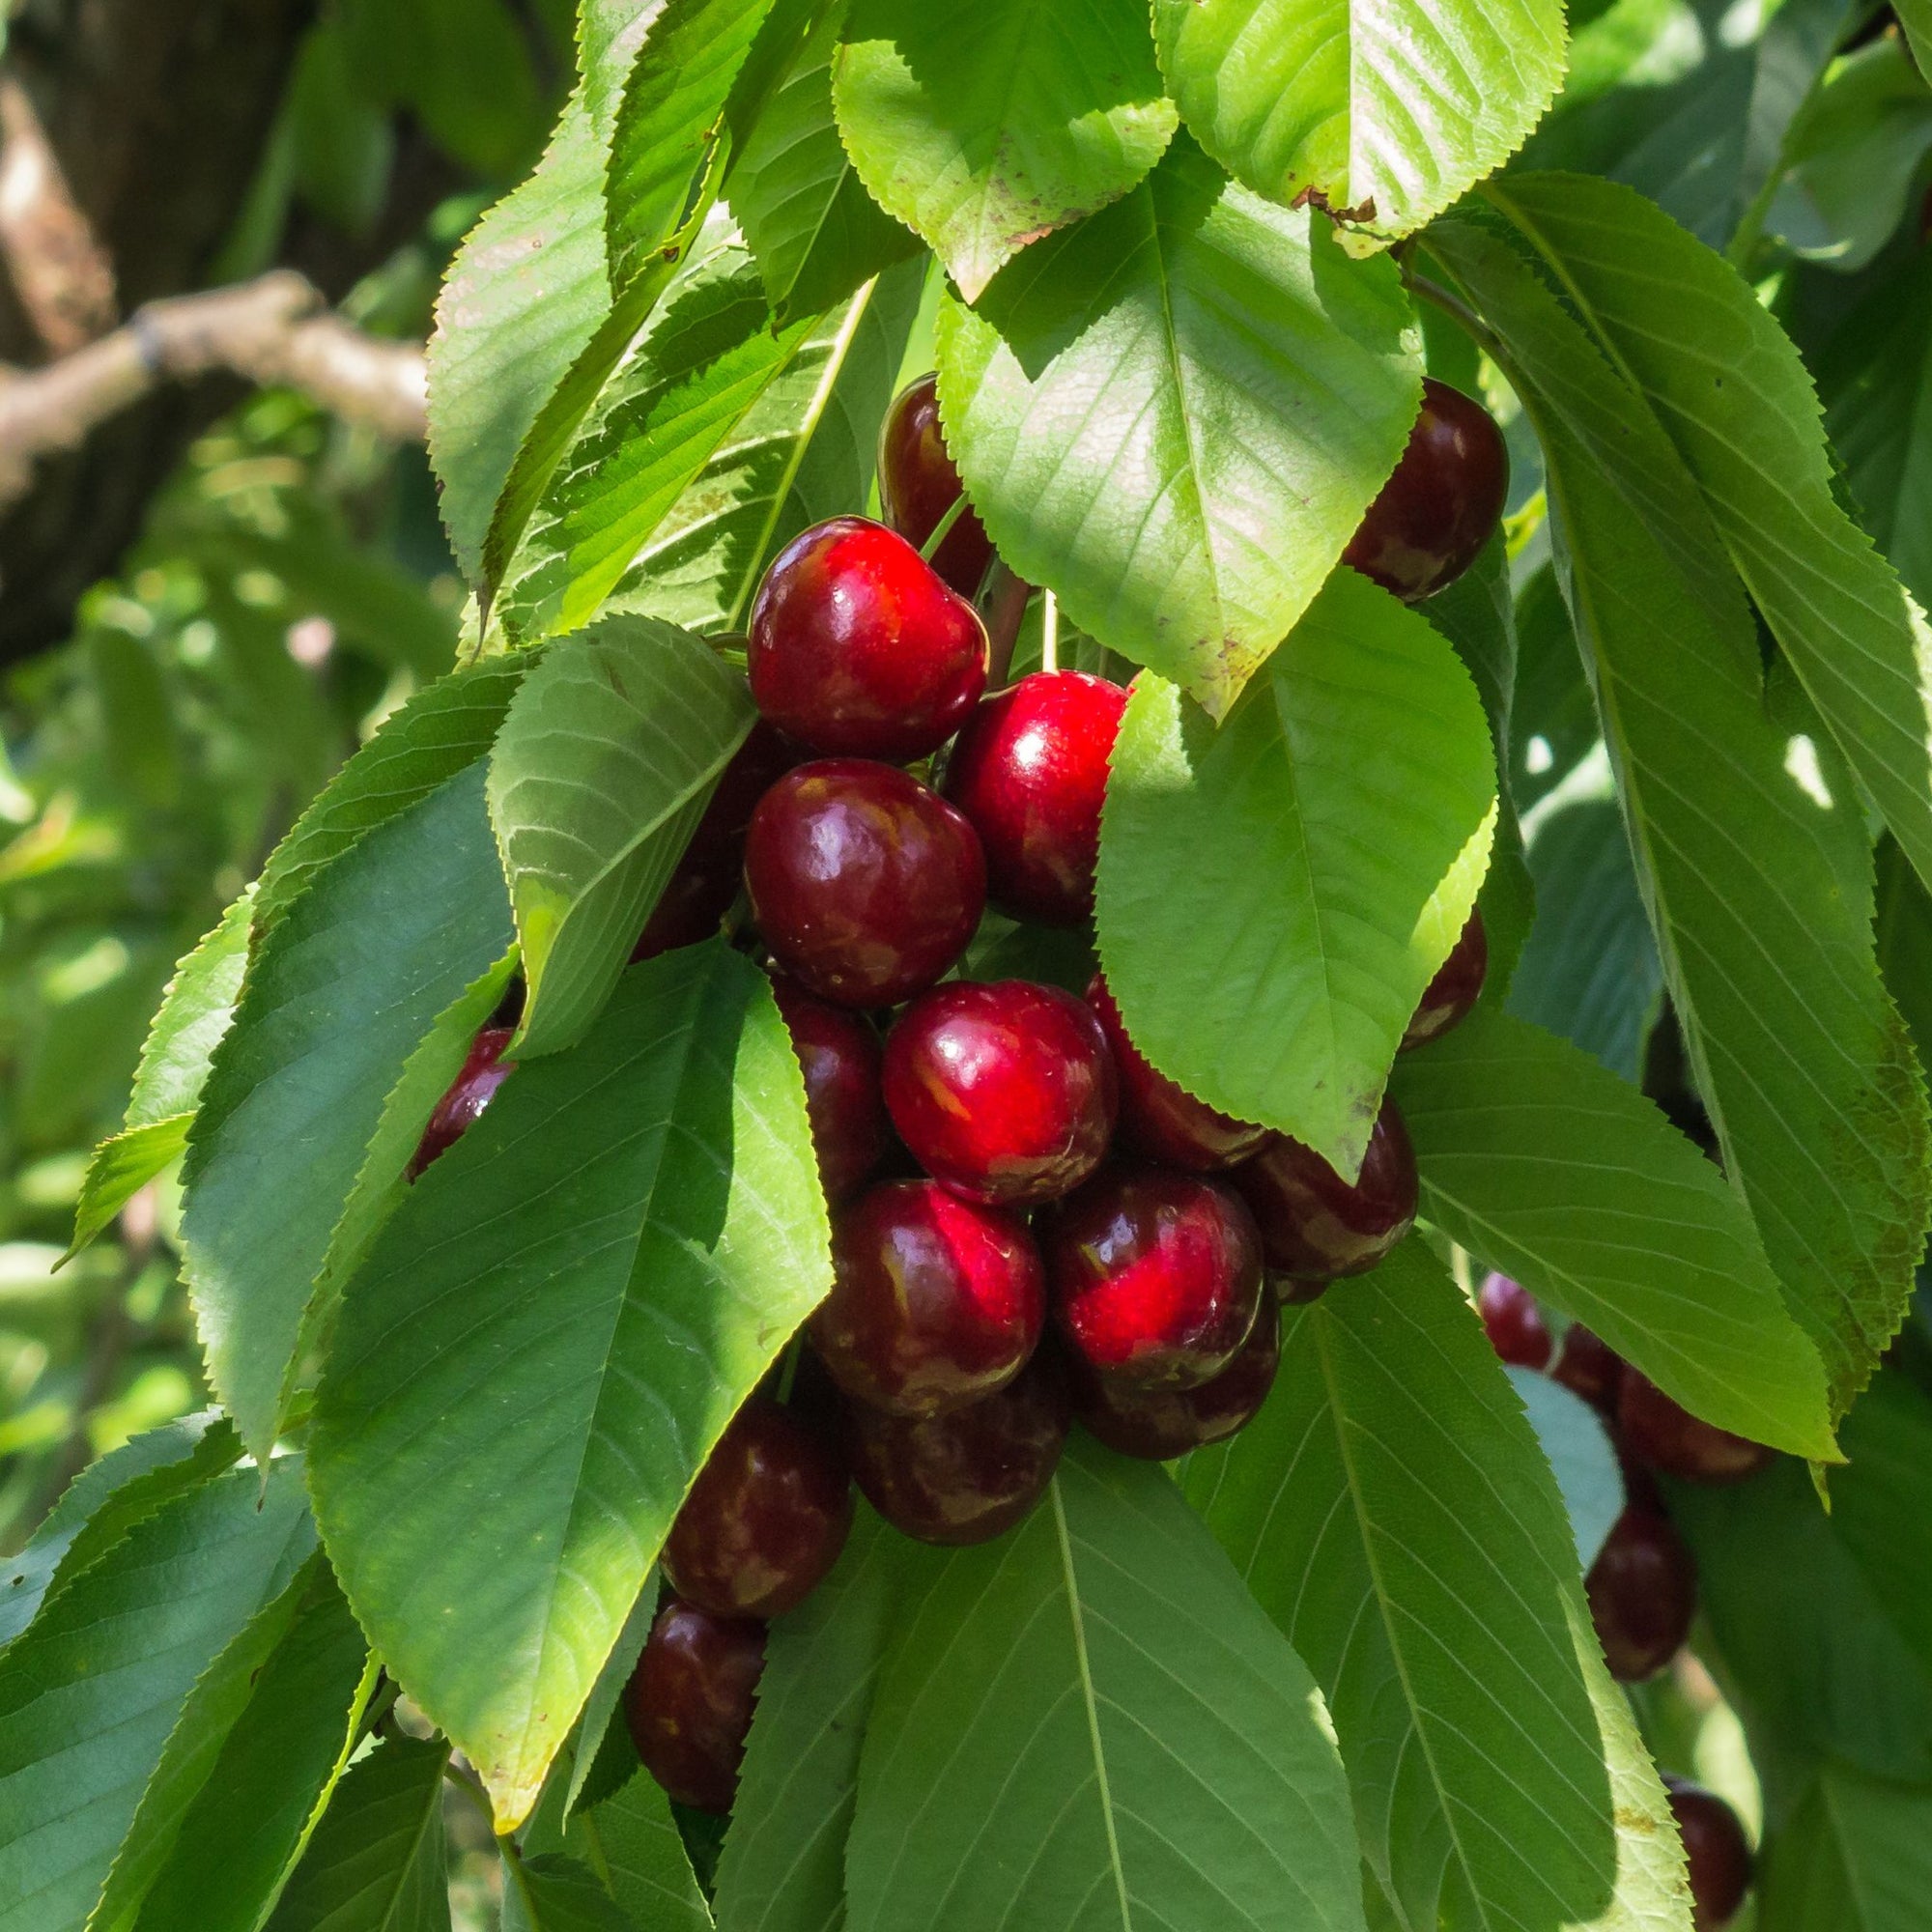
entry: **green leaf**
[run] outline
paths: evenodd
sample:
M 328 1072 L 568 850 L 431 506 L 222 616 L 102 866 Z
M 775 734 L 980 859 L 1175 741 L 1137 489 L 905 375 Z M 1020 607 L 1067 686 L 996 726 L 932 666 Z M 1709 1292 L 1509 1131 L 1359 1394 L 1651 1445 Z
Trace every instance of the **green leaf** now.
M 1580 1571 L 1587 1573 L 1625 1504 L 1626 1496 L 1617 1456 L 1602 1418 L 1590 1405 L 1540 1372 L 1513 1366 L 1507 1372 L 1554 1476 L 1570 1523 Z
M 1932 1064 L 1932 894 L 1922 885 L 1894 842 L 1883 840 L 1877 853 L 1878 903 L 1876 933 L 1880 964 L 1889 992 L 1899 1005 L 1913 1037 L 1921 1065 Z
M 382 1740 L 344 1776 L 264 1932 L 450 1932 L 441 1802 L 447 1745 L 396 1736 Z
M 1209 154 L 1253 189 L 1286 204 L 1310 189 L 1371 234 L 1387 240 L 1418 228 L 1507 159 L 1540 120 L 1564 77 L 1567 33 L 1561 0 L 1404 0 L 1397 6 L 1297 5 L 1292 0 L 1153 0 L 1161 63 L 1190 129 Z
M 762 974 L 720 943 L 681 950 L 630 971 L 579 1046 L 523 1066 L 477 1123 L 421 1178 L 350 1286 L 316 1412 L 314 1488 L 331 1556 L 358 1616 L 394 1675 L 484 1775 L 505 1829 L 522 1821 L 627 1618 L 683 1492 L 725 1423 L 830 1282 L 829 1242 L 796 1060 Z
M 1901 1320 L 1925 1231 L 1932 1162 L 1921 1076 L 1872 963 L 1870 847 L 1847 780 L 1834 796 L 1820 780 L 1830 742 L 1801 721 L 1796 693 L 1766 692 L 1756 636 L 1702 498 L 1666 437 L 1507 237 L 1475 218 L 1437 223 L 1431 243 L 1476 301 L 1547 453 L 1555 558 L 1592 676 L 1638 871 L 1701 1094 L 1792 1308 L 1824 1353 L 1836 1409 L 1842 1412 Z
M 1275 207 L 1224 179 L 1183 133 L 1148 181 L 1108 210 L 1038 244 L 970 309 L 947 298 L 936 336 L 947 436 L 973 502 L 1003 556 L 1021 577 L 1055 590 L 1069 621 L 1109 646 L 1177 681 L 1217 718 L 1311 602 L 1403 449 L 1419 402 L 1420 338 L 1393 263 L 1349 264 L 1325 218 Z
M 975 302 L 1003 265 L 1043 236 L 1125 195 L 1156 164 L 1179 126 L 1175 105 L 1165 98 L 1143 6 L 1132 0 L 1069 0 L 1046 9 L 1024 0 L 851 0 L 832 76 L 839 133 L 870 197 L 931 244 L 966 299 Z
M 1573 1542 L 1559 1495 L 1520 1407 L 1472 1311 L 1420 1240 L 1410 1239 L 1381 1269 L 1286 1320 L 1281 1374 L 1263 1414 L 1231 1443 L 1190 1458 L 1185 1488 L 1262 1605 L 1309 1662 L 1329 1702 L 1351 1781 L 1364 1856 L 1406 1925 L 1432 1926 L 1466 1914 L 1471 1924 L 1558 1926 L 1591 1922 L 1616 1893 L 1620 1863 L 1605 1751 L 1576 1632 L 1582 1615 Z
M 264 1454 L 280 1426 L 311 1304 L 325 1311 L 335 1284 L 322 1280 L 332 1254 L 346 1261 L 366 1230 L 372 1203 L 398 1184 L 429 1110 L 460 1066 L 480 1000 L 473 988 L 503 960 L 514 935 L 483 802 L 483 768 L 475 764 L 399 816 L 372 832 L 319 879 L 266 940 L 214 1065 L 185 1166 L 184 1258 L 212 1378 L 249 1447 Z M 399 1112 L 386 1099 L 394 1084 L 412 1104 Z M 453 1009 L 459 1023 L 439 1029 L 439 1018 Z M 381 1162 L 367 1158 L 381 1132 Z
M 1416 1150 L 1425 1217 L 1488 1265 L 1513 1277 L 1562 1312 L 1586 1323 L 1679 1402 L 1717 1424 L 1796 1454 L 1823 1459 L 1834 1456 L 1825 1377 L 1816 1352 L 1789 1314 L 1747 1211 L 1719 1174 L 1644 1097 L 1571 1045 L 1506 1014 L 1483 1009 L 1447 1036 L 1400 1059 L 1391 1084 Z
M 552 647 L 532 669 L 508 710 L 490 761 L 487 801 L 514 908 L 529 997 L 511 1054 L 526 1058 L 555 1051 L 579 1038 L 611 993 L 721 774 L 756 718 L 744 678 L 705 644 L 671 626 L 638 616 L 615 616 Z
M 1903 29 L 1909 45 L 1922 74 L 1932 75 L 1932 0 L 1896 0 L 1894 12 Z
M 637 1664 L 655 1616 L 661 1593 L 655 1569 L 647 1577 L 585 1702 L 577 1746 L 562 1800 L 566 1818 L 577 1809 L 594 1774 L 600 1779 L 608 1774 L 599 1762 L 613 1744 L 629 1751 L 628 1763 L 636 1764 L 635 1750 L 629 1750 L 628 1735 L 613 1740 L 611 1731 L 625 1732 L 616 1716 L 622 1691 Z M 595 1804 L 613 1789 L 606 1784 L 603 1792 L 593 1793 L 589 1802 Z
M 199 1676 L 261 1608 L 280 1595 L 315 1547 L 298 1462 L 290 1458 L 268 1470 L 235 1469 L 173 1499 L 131 1528 L 114 1562 L 95 1564 L 63 1588 L 0 1660 L 0 1926 L 7 1932 L 78 1932 L 94 1904 L 152 1772 Z
M 1839 1765 L 1824 1765 L 1792 1818 L 1773 1838 L 1760 1875 L 1757 1932 L 1918 1932 L 1932 1887 L 1932 1792 L 1881 1783 Z
M 949 1553 L 902 1602 L 867 1723 L 847 1866 L 851 1932 L 1009 1925 L 1021 1932 L 1066 1928 L 1248 1925 L 1264 1932 L 1362 1927 L 1358 1862 L 1343 1774 L 1320 1697 L 1299 1660 L 1263 1616 L 1163 1471 L 1075 1441 L 1042 1504 L 1023 1525 L 993 1544 Z
M 647 1771 L 639 1770 L 615 1795 L 572 1818 L 565 1836 L 567 1849 L 585 1863 L 637 1926 L 655 1932 L 711 1932 L 713 1917 L 699 1889 L 668 1798 Z
M 554 1854 L 526 1860 L 518 1856 L 510 1839 L 499 1840 L 503 1862 L 503 1932 L 637 1932 L 593 1873 L 574 1859 Z
M 1464 925 L 1487 862 L 1497 793 L 1490 735 L 1474 684 L 1445 639 L 1387 593 L 1343 569 L 1280 646 L 1219 728 L 1162 679 L 1138 681 L 1113 754 L 1097 876 L 1098 945 L 1113 994 L 1136 1041 L 1155 1065 L 1226 1113 L 1290 1132 L 1351 1176 L 1359 1167 L 1396 1048 L 1421 996 Z

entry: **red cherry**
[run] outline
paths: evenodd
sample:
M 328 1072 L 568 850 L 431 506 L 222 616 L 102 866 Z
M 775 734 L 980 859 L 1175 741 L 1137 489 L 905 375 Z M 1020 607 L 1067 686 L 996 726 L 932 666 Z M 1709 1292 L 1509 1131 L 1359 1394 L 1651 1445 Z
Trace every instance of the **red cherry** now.
M 1357 1180 L 1350 1185 L 1316 1151 L 1285 1135 L 1273 1135 L 1259 1153 L 1230 1176 L 1260 1226 L 1265 1263 L 1271 1272 L 1310 1285 L 1362 1273 L 1378 1264 L 1411 1229 L 1418 1204 L 1418 1179 L 1411 1143 L 1392 1096 L 1383 1100 Z
M 1485 926 L 1479 910 L 1472 910 L 1452 951 L 1430 982 L 1400 1042 L 1401 1051 L 1410 1049 L 1444 1034 L 1461 1022 L 1474 1007 L 1482 991 L 1488 965 L 1488 946 Z
M 1103 977 L 1097 974 L 1087 988 L 1086 998 L 1099 1019 L 1115 1062 L 1121 1089 L 1120 1136 L 1127 1148 L 1151 1160 L 1193 1172 L 1210 1172 L 1232 1167 L 1258 1151 L 1270 1137 L 1266 1128 L 1238 1122 L 1202 1102 L 1153 1067 L 1132 1043 Z
M 1553 1379 L 1572 1390 L 1607 1418 L 1615 1413 L 1621 1381 L 1627 1366 L 1621 1357 L 1581 1322 L 1573 1322 L 1566 1332 L 1554 1365 L 1549 1372 Z
M 767 1397 L 754 1396 L 732 1419 L 701 1469 L 673 1522 L 662 1555 L 667 1577 L 677 1595 L 717 1616 L 771 1618 L 798 1606 L 830 1570 L 844 1544 L 853 1518 L 847 1473 L 836 1447 L 799 1416 Z
M 904 1534 L 931 1545 L 963 1545 L 987 1542 L 1028 1516 L 1052 1478 L 1069 1428 L 1067 1398 L 1059 1363 L 1043 1350 L 1014 1381 L 984 1399 L 936 1417 L 920 1419 L 891 1416 L 856 1404 L 849 1406 L 846 1441 L 856 1483 L 879 1515 Z
M 731 1808 L 764 1663 L 765 1626 L 754 1620 L 720 1618 L 673 1596 L 661 1607 L 622 1699 L 628 1727 L 640 1761 L 675 1802 L 721 1815 Z
M 1612 1675 L 1626 1683 L 1643 1682 L 1663 1669 L 1684 1646 L 1696 1609 L 1696 1571 L 1690 1552 L 1666 1515 L 1633 1503 L 1620 1514 L 1584 1581 L 1593 1623 Z
M 1486 1277 L 1478 1293 L 1478 1308 L 1491 1343 L 1499 1358 L 1506 1363 L 1539 1371 L 1548 1368 L 1553 1348 L 1547 1324 L 1533 1297 L 1514 1279 L 1493 1271 Z
M 1407 602 L 1419 601 L 1449 585 L 1472 564 L 1499 522 L 1507 498 L 1509 468 L 1506 445 L 1498 426 L 1482 406 L 1447 384 L 1425 378 L 1421 409 L 1402 457 L 1342 555 L 1344 561 Z
M 961 479 L 945 444 L 936 394 L 937 375 L 928 373 L 903 388 L 889 409 L 881 431 L 877 471 L 885 519 L 915 547 L 921 550 L 962 491 Z M 994 550 L 977 514 L 969 508 L 963 511 L 930 561 L 933 569 L 955 591 L 968 599 L 976 596 Z
M 1076 1356 L 1092 1369 L 1126 1383 L 1184 1390 L 1208 1382 L 1227 1368 L 1253 1328 L 1263 1293 L 1260 1240 L 1251 1216 L 1229 1187 L 1208 1179 L 1145 1165 L 1111 1166 L 1054 1209 L 1042 1237 L 1056 1322 Z
M 821 753 L 910 761 L 933 752 L 962 725 L 984 690 L 988 664 L 987 633 L 975 608 L 944 583 L 905 539 L 884 526 L 857 517 L 838 517 L 808 529 L 783 549 L 767 573 L 753 603 L 748 655 L 751 691 L 761 714 L 781 730 Z
M 1094 1371 L 1076 1356 L 1069 1370 L 1075 1416 L 1099 1441 L 1122 1455 L 1163 1462 L 1234 1435 L 1259 1412 L 1275 1380 L 1280 1359 L 1280 1316 L 1264 1297 L 1252 1329 L 1229 1365 L 1207 1382 L 1188 1389 L 1146 1388 Z
M 1619 1387 L 1616 1415 L 1621 1445 L 1639 1463 L 1684 1480 L 1712 1485 L 1726 1485 L 1744 1481 L 1769 1464 L 1774 1454 L 1769 1448 L 1708 1423 L 1684 1408 L 1634 1369 L 1627 1366 Z
M 882 1086 L 891 1120 L 907 1148 L 932 1177 L 967 1199 L 993 1205 L 1029 1206 L 1065 1195 L 1093 1173 L 1106 1153 L 1118 1106 L 1115 1070 L 1099 1023 L 1081 999 L 1058 987 L 1012 980 L 990 983 L 956 981 L 935 986 L 911 1004 L 887 1037 Z
M 984 699 L 967 722 L 948 761 L 944 792 L 972 821 L 986 852 L 990 897 L 1015 918 L 1056 924 L 1079 924 L 1092 914 L 1101 815 L 1110 757 L 1129 694 L 1123 687 L 1082 671 L 1039 671 Z
M 503 1062 L 500 1057 L 515 1033 L 511 1027 L 487 1027 L 476 1035 L 458 1076 L 433 1109 L 408 1171 L 412 1180 L 463 1135 L 487 1107 L 499 1087 L 515 1069 L 515 1062 Z
M 781 974 L 773 979 L 773 991 L 801 1066 L 815 1154 L 827 1202 L 835 1207 L 853 1193 L 877 1167 L 885 1152 L 889 1131 L 880 1084 L 881 1045 L 870 1026 L 857 1015 L 815 999 Z
M 1670 1807 L 1685 1847 L 1693 1911 L 1693 1932 L 1722 1932 L 1740 1912 L 1754 1879 L 1754 1858 L 1743 1826 L 1735 1811 L 1725 1801 L 1692 1781 L 1665 1775 L 1663 1779 L 1668 1795 Z
M 772 954 L 811 992 L 841 1006 L 870 1008 L 896 1005 L 939 979 L 966 948 L 984 907 L 984 867 L 979 843 L 967 820 L 922 782 L 893 766 L 856 759 L 830 759 L 799 766 L 768 789 L 753 814 L 746 848 L 745 878 L 754 916 Z
M 1022 1221 L 1009 1213 L 959 1200 L 933 1181 L 896 1181 L 876 1185 L 837 1217 L 834 1230 L 835 1286 L 810 1319 L 810 1337 L 828 1372 L 846 1393 L 888 1413 L 928 1416 L 987 1396 L 1018 1374 L 1038 1341 L 1044 1319 L 1043 1270 L 1038 1253 Z

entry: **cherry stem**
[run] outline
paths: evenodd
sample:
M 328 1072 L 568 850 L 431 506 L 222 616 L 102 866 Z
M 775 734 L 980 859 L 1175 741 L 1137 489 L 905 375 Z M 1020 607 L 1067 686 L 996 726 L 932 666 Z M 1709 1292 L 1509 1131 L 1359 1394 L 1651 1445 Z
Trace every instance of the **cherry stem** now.
M 929 564 L 955 525 L 969 508 L 963 490 L 954 499 L 933 529 L 920 550 L 921 558 Z
M 1041 669 L 1050 673 L 1058 670 L 1058 611 L 1056 595 L 1049 589 L 1043 592 L 1041 645 Z
M 1018 633 L 1033 587 L 996 556 L 982 590 L 980 606 L 989 639 L 988 689 L 996 689 L 1005 683 Z

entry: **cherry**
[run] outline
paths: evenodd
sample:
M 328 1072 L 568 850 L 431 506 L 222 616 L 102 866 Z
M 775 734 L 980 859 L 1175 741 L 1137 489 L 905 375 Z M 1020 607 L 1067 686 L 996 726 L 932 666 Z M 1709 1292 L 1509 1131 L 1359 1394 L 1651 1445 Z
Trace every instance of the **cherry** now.
M 754 1396 L 732 1419 L 700 1470 L 672 1525 L 662 1556 L 667 1577 L 679 1597 L 717 1616 L 771 1618 L 798 1606 L 830 1570 L 844 1544 L 853 1518 L 847 1472 L 836 1448 L 805 1420 L 768 1397 Z
M 1725 1801 L 1696 1783 L 1665 1774 L 1664 1777 L 1670 1807 L 1685 1847 L 1693 1911 L 1693 1932 L 1722 1932 L 1741 1909 L 1754 1879 L 1754 1859 L 1740 1818 Z
M 1188 1389 L 1145 1388 L 1094 1372 L 1076 1356 L 1070 1372 L 1075 1416 L 1099 1441 L 1122 1455 L 1163 1462 L 1234 1435 L 1256 1415 L 1273 1385 L 1280 1362 L 1280 1316 L 1264 1299 L 1250 1333 L 1227 1367 L 1208 1381 Z
M 781 974 L 773 979 L 773 991 L 801 1066 L 813 1145 L 826 1200 L 835 1207 L 851 1195 L 875 1169 L 886 1151 L 889 1131 L 880 1086 L 881 1046 L 876 1035 L 863 1018 L 814 998 Z
M 949 587 L 897 532 L 864 518 L 837 517 L 806 530 L 783 549 L 767 573 L 753 603 L 747 658 L 752 694 L 764 719 L 818 753 L 908 761 L 931 753 L 963 724 L 984 689 L 988 666 L 988 634 L 973 606 Z
M 1027 1206 L 1061 1197 L 1086 1179 L 1106 1155 L 1117 1109 L 1117 1080 L 1104 1035 L 1093 1012 L 1077 996 L 1057 987 L 1013 980 L 989 983 L 955 980 L 934 987 L 914 1001 L 892 1029 L 884 1053 L 883 1087 L 887 1110 L 905 1146 L 933 1178 L 966 1199 L 992 1205 Z
M 773 955 L 811 992 L 841 1006 L 871 1008 L 895 1005 L 935 981 L 958 958 L 979 923 L 984 897 L 984 866 L 977 838 L 964 817 L 919 781 L 890 765 L 856 759 L 830 759 L 798 766 L 769 788 L 753 814 L 746 846 L 745 878 L 754 916 Z
M 722 1814 L 731 1809 L 765 1658 L 765 1626 L 756 1620 L 720 1618 L 673 1596 L 661 1608 L 622 1697 L 627 1722 L 639 1760 L 673 1800 L 700 1810 Z
M 1112 1166 L 1054 1209 L 1042 1238 L 1057 1325 L 1079 1360 L 1122 1383 L 1185 1390 L 1208 1382 L 1227 1368 L 1254 1326 L 1263 1293 L 1261 1244 L 1252 1217 L 1233 1191 L 1217 1181 L 1143 1164 Z
M 1497 1356 L 1506 1363 L 1539 1371 L 1548 1369 L 1552 1355 L 1552 1343 L 1547 1324 L 1533 1297 L 1516 1280 L 1494 1271 L 1486 1276 L 1478 1294 L 1477 1305 L 1487 1332 Z
M 1572 1390 L 1607 1418 L 1615 1413 L 1620 1385 L 1627 1367 L 1622 1358 L 1591 1330 L 1579 1322 L 1573 1322 L 1565 1333 L 1554 1366 L 1549 1371 L 1552 1378 Z
M 1509 473 L 1507 450 L 1500 430 L 1482 405 L 1442 383 L 1425 377 L 1421 409 L 1401 459 L 1342 555 L 1344 561 L 1408 603 L 1418 601 L 1449 585 L 1472 564 L 1500 520 L 1507 497 Z
M 1446 1033 L 1462 1021 L 1477 1003 L 1485 980 L 1489 959 L 1486 929 L 1479 910 L 1472 910 L 1455 945 L 1428 985 L 1399 1045 L 1406 1051 Z
M 485 1027 L 475 1036 L 459 1074 L 432 1111 L 407 1173 L 412 1180 L 454 1144 L 484 1111 L 504 1080 L 514 1071 L 515 1062 L 503 1062 L 500 1057 L 515 1033 L 513 1027 Z
M 1696 1606 L 1696 1575 L 1693 1557 L 1666 1515 L 1634 1502 L 1619 1515 L 1584 1581 L 1594 1626 L 1612 1675 L 1626 1683 L 1643 1682 L 1661 1671 L 1675 1657 L 1687 1639 Z
M 1266 1265 L 1273 1273 L 1309 1286 L 1361 1273 L 1378 1264 L 1410 1230 L 1418 1206 L 1418 1178 L 1411 1144 L 1393 1097 L 1385 1097 L 1372 1133 L 1357 1181 L 1349 1183 L 1312 1149 L 1285 1135 L 1273 1135 L 1257 1154 L 1230 1177 L 1253 1211 L 1260 1228 Z M 1314 1298 L 1291 1292 L 1284 1299 Z
M 886 520 L 915 547 L 922 548 L 962 492 L 962 482 L 944 441 L 936 392 L 937 374 L 928 373 L 906 386 L 893 402 L 882 427 L 878 455 L 878 481 Z M 994 550 L 976 512 L 964 509 L 931 559 L 932 567 L 947 584 L 965 597 L 975 597 Z
M 848 1410 L 846 1444 L 857 1485 L 879 1515 L 903 1534 L 933 1545 L 966 1545 L 991 1540 L 1023 1520 L 1044 1492 L 1057 1465 L 1070 1423 L 1064 1376 L 1051 1352 L 1043 1350 L 1015 1380 L 982 1400 L 933 1418 L 895 1417 L 853 1404 Z
M 1121 1089 L 1120 1131 L 1122 1142 L 1132 1151 L 1155 1162 L 1198 1173 L 1231 1168 L 1259 1150 L 1270 1136 L 1267 1128 L 1241 1122 L 1208 1106 L 1153 1067 L 1132 1043 L 1102 975 L 1095 975 L 1085 995 L 1099 1019 L 1115 1062 Z
M 1615 1407 L 1621 1445 L 1639 1463 L 1684 1480 L 1713 1485 L 1742 1482 L 1768 1465 L 1774 1453 L 1767 1447 L 1708 1423 L 1685 1409 L 1634 1368 L 1625 1367 Z
M 982 701 L 962 729 L 948 762 L 944 790 L 976 827 L 986 852 L 990 897 L 1013 917 L 1056 924 L 1079 924 L 1092 914 L 1101 815 L 1110 757 L 1129 694 L 1119 684 L 1073 669 L 1037 672 Z
M 1032 1238 L 1016 1215 L 959 1200 L 932 1180 L 884 1182 L 872 1188 L 836 1217 L 833 1243 L 835 1286 L 810 1319 L 810 1339 L 832 1378 L 850 1397 L 899 1415 L 927 1416 L 987 1396 L 1017 1375 L 1040 1338 L 1045 1303 L 1042 1264 Z

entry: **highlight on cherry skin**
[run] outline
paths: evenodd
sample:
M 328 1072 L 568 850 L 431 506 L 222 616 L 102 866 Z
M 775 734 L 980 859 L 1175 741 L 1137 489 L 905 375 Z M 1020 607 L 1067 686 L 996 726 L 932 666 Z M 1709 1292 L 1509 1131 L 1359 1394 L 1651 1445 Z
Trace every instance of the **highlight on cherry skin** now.
M 1166 1461 L 1233 1436 L 1256 1416 L 1272 1388 L 1280 1364 L 1281 1316 L 1269 1297 L 1264 1294 L 1251 1330 L 1228 1365 L 1207 1381 L 1188 1388 L 1148 1387 L 1094 1369 L 1082 1357 L 1074 1356 L 1067 1367 L 1075 1416 L 1100 1442 L 1120 1453 L 1145 1460 Z
M 699 1810 L 722 1815 L 731 1809 L 765 1661 L 766 1625 L 755 1619 L 720 1617 L 673 1596 L 661 1606 L 621 1700 L 631 1739 L 644 1767 L 672 1799 Z
M 1538 1371 L 1548 1371 L 1554 1351 L 1548 1328 L 1534 1298 L 1517 1281 L 1496 1271 L 1485 1277 L 1478 1293 L 1477 1306 L 1492 1348 L 1503 1362 Z
M 826 1201 L 834 1208 L 851 1196 L 876 1170 L 888 1148 L 889 1128 L 880 1083 L 882 1043 L 867 1018 L 815 998 L 782 973 L 773 977 L 773 993 L 801 1065 L 813 1146 Z
M 494 1026 L 482 1029 L 474 1037 L 460 1072 L 433 1109 L 408 1169 L 409 1179 L 414 1179 L 463 1135 L 488 1106 L 501 1085 L 515 1069 L 515 1063 L 500 1058 L 514 1036 L 514 1028 Z
M 1674 1659 L 1688 1638 L 1697 1601 L 1695 1563 L 1689 1548 L 1666 1515 L 1641 1501 L 1633 1501 L 1621 1512 L 1585 1578 L 1586 1595 L 1594 1626 L 1610 1671 L 1622 1683 L 1641 1683 L 1657 1675 Z
M 901 389 L 883 420 L 878 448 L 878 481 L 885 521 L 921 551 L 962 493 L 961 478 L 946 446 L 938 405 L 936 373 L 927 373 Z M 995 553 L 980 518 L 968 507 L 961 512 L 932 556 L 931 565 L 940 578 L 962 597 L 974 597 Z

